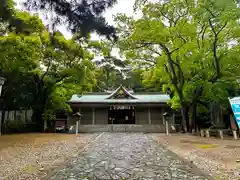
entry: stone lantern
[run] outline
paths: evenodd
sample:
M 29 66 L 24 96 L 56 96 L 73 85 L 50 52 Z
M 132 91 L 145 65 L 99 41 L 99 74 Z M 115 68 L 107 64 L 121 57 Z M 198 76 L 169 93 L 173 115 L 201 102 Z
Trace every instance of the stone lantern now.
M 170 114 L 167 112 L 166 111 L 163 115 L 164 121 L 165 121 L 166 131 L 166 135 L 169 135 L 169 120 Z
M 76 113 L 72 116 L 78 117 L 76 118 L 80 118 L 76 120 L 76 136 L 78 134 L 79 124 L 81 121 L 82 114 L 79 112 Z

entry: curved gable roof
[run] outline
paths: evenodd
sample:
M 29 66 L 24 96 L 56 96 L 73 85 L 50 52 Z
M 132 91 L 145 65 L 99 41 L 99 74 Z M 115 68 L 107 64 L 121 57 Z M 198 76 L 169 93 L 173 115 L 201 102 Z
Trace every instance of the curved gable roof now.
M 129 92 L 121 85 L 120 85 L 114 92 L 109 95 L 106 99 L 116 99 L 116 98 L 120 93 L 122 90 L 122 93 L 131 99 L 138 99 L 135 97 Z
M 114 91 L 115 92 L 109 93 L 90 93 L 84 94 L 81 96 L 77 95 L 73 95 L 69 101 L 67 102 L 72 103 L 82 103 L 80 104 L 89 103 L 167 103 L 170 98 L 169 95 L 165 94 L 157 93 L 150 93 L 150 94 L 146 92 L 145 94 L 141 93 L 141 94 L 134 93 L 132 94 L 127 91 L 123 86 L 121 86 Z M 128 98 L 117 98 L 116 96 L 119 94 L 120 90 L 123 90 L 123 92 Z

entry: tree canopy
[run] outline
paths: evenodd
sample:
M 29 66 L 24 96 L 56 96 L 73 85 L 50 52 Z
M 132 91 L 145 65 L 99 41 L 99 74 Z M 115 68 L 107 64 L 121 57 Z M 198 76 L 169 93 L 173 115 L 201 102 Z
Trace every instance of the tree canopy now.
M 64 35 L 54 29 L 47 28 L 37 14 L 31 15 L 27 12 L 14 9 L 14 1 L 0 1 L 0 16 L 1 20 L 0 27 L 0 75 L 8 79 L 3 89 L 0 105 L 2 110 L 19 109 L 33 109 L 33 119 L 41 129 L 46 129 L 49 121 L 55 119 L 56 110 L 63 109 L 70 112 L 70 108 L 66 102 L 72 94 L 80 94 L 86 91 L 101 91 L 112 90 L 121 84 L 136 91 L 163 91 L 170 95 L 169 105 L 175 110 L 182 112 L 182 129 L 189 132 L 196 127 L 196 115 L 200 112 L 208 112 L 213 103 L 221 104 L 222 109 L 229 107 L 228 97 L 236 95 L 240 93 L 236 80 L 240 75 L 238 70 L 240 65 L 239 53 L 239 23 L 240 9 L 235 1 L 215 0 L 211 1 L 201 0 L 176 0 L 156 2 L 137 0 L 134 7 L 142 15 L 138 18 L 121 14 L 115 16 L 116 27 L 109 26 L 102 15 L 105 10 L 115 4 L 115 0 L 80 1 L 46 0 L 42 1 L 34 0 L 29 0 L 27 5 L 31 9 L 46 9 L 55 13 L 52 20 L 56 24 L 65 23 L 73 34 L 72 39 L 66 39 Z M 99 41 L 90 41 L 90 33 L 95 32 L 107 36 L 109 40 Z M 112 55 L 114 49 L 119 49 L 120 58 Z M 84 37 L 80 41 L 79 37 Z
M 238 21 L 240 13 L 239 9 L 234 1 L 223 1 L 225 0 L 211 1 L 200 0 L 198 1 L 190 0 L 186 1 L 178 0 L 171 0 L 173 1 L 153 2 L 144 1 L 143 4 L 136 2 L 136 7 L 141 11 L 142 17 L 138 19 L 121 14 L 115 17 L 118 24 L 119 40 L 119 47 L 126 58 L 131 60 L 135 67 L 144 69 L 143 75 L 146 85 L 150 85 L 161 86 L 163 90 L 171 95 L 170 105 L 175 109 L 181 109 L 183 119 L 182 122 L 183 129 L 190 128 L 191 124 L 188 119 L 188 115 L 190 108 L 197 104 L 207 105 L 211 102 L 226 103 L 229 92 L 229 87 L 236 86 L 236 77 L 240 75 L 237 70 L 239 65 L 239 59 L 237 54 L 239 35 L 239 26 Z
M 18 17 L 24 24 L 21 33 L 17 32 L 9 26 L 7 34 L 0 37 L 0 53 L 1 51 L 0 76 L 6 77 L 6 83 L 3 88 L 1 99 L 1 110 L 24 109 L 33 109 L 34 113 L 33 117 L 34 121 L 38 123 L 40 129 L 43 128 L 43 120 L 45 120 L 45 130 L 47 127 L 46 122 L 54 118 L 56 110 L 61 109 L 70 112 L 71 110 L 68 104 L 66 103 L 72 94 L 76 93 L 80 94 L 85 91 L 89 91 L 96 85 L 95 70 L 95 65 L 92 61 L 94 54 L 88 50 L 88 46 L 92 43 L 89 41 L 80 43 L 73 38 L 68 40 L 59 32 L 50 32 L 43 26 L 42 22 L 36 14 L 32 16 L 25 12 L 20 12 Z
M 88 37 L 90 32 L 95 32 L 101 35 L 103 35 L 110 39 L 116 40 L 117 38 L 114 27 L 108 24 L 102 14 L 105 10 L 113 6 L 116 2 L 116 0 L 90 0 L 92 1 L 86 0 L 78 1 L 72 0 L 68 1 L 62 0 L 25 0 L 25 6 L 31 11 L 36 11 L 43 10 L 57 14 L 51 20 L 53 24 L 65 24 L 71 32 L 75 35 L 77 34 L 79 38 L 82 37 Z M 14 26 L 18 28 L 22 28 L 24 21 L 21 21 L 16 14 L 16 10 L 14 9 L 14 5 L 15 5 L 13 0 L 2 0 L 0 3 L 0 18 L 2 21 L 9 22 L 9 24 Z

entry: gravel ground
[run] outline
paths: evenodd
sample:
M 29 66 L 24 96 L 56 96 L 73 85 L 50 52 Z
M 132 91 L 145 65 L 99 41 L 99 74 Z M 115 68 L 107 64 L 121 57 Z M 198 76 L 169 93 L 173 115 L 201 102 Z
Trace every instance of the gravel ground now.
M 93 143 L 82 153 L 74 160 L 69 163 L 63 168 L 59 169 L 54 175 L 48 178 L 51 180 L 110 180 L 114 179 L 121 180 L 210 180 L 211 178 L 203 173 L 193 164 L 185 162 L 175 154 L 165 148 L 159 143 L 153 140 L 154 135 L 139 133 L 104 133 L 99 136 L 97 140 Z
M 156 134 L 153 138 L 154 140 L 159 142 L 165 146 L 168 149 L 172 151 L 181 157 L 187 160 L 192 162 L 199 168 L 212 176 L 215 180 L 240 180 L 240 162 L 237 162 L 237 160 L 240 160 L 240 140 L 224 139 L 226 140 L 216 139 L 212 138 L 208 139 L 190 135 L 174 134 L 167 136 L 163 134 Z
M 154 179 L 158 180 L 162 179 L 193 180 L 211 179 L 203 174 L 199 169 L 211 175 L 217 180 L 240 180 L 240 164 L 235 161 L 240 158 L 240 140 L 227 140 L 207 139 L 189 135 L 175 134 L 168 136 L 161 134 L 121 133 L 104 133 L 102 134 L 81 134 L 77 137 L 71 134 L 25 134 L 6 136 L 0 137 L 0 180 L 2 176 L 6 180 L 38 180 L 42 179 L 53 180 L 71 180 L 82 179 L 87 180 L 102 179 L 106 180 L 110 178 L 113 179 L 145 179 L 149 180 Z M 183 159 L 189 160 L 187 162 L 183 161 Z
M 70 134 L 22 134 L 18 135 L 8 135 L 0 137 L 0 177 L 3 177 L 4 180 L 36 180 L 40 179 L 45 176 L 48 172 L 62 164 L 68 159 L 75 155 L 85 146 L 93 139 L 98 135 L 96 134 L 82 134 L 78 136 Z

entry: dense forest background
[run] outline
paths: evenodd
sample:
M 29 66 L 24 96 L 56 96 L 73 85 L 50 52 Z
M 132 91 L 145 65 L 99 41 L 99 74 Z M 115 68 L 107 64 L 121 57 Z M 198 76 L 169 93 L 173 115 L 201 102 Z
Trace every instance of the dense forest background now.
M 28 12 L 17 10 L 13 1 L 5 0 L 0 3 L 0 76 L 6 79 L 1 95 L 0 106 L 0 111 L 32 109 L 33 113 L 32 119 L 35 125 L 34 131 L 42 131 L 46 129 L 46 122 L 54 120 L 56 116 L 56 111 L 60 109 L 71 113 L 71 109 L 66 102 L 74 94 L 80 94 L 84 92 L 113 90 L 121 84 L 135 91 L 162 91 L 169 94 L 171 98 L 169 104 L 173 109 L 182 113 L 182 130 L 190 132 L 195 127 L 197 115 L 203 113 L 208 113 L 213 104 L 217 104 L 225 111 L 229 110 L 228 98 L 239 94 L 239 86 L 237 80 L 240 74 L 239 43 L 240 31 L 239 24 L 240 10 L 235 1 L 216 0 L 212 1 L 198 0 L 172 0 L 161 2 L 154 2 L 136 0 L 134 10 L 141 14 L 140 18 L 129 17 L 124 14 L 119 14 L 115 17 L 116 27 L 109 26 L 102 16 L 103 12 L 113 5 L 117 1 L 95 1 L 91 3 L 83 0 L 80 4 L 62 1 L 48 0 L 41 1 L 29 0 L 26 6 L 30 9 L 36 9 L 47 8 L 59 16 L 55 17 L 50 16 L 50 24 L 45 26 L 37 14 L 32 15 Z M 62 23 L 66 23 L 69 30 L 73 35 L 71 39 L 66 39 L 62 33 L 56 30 L 55 26 Z M 91 40 L 91 32 L 96 32 L 106 38 L 103 40 L 95 41 Z M 119 50 L 121 59 L 114 57 L 111 52 L 114 48 Z

